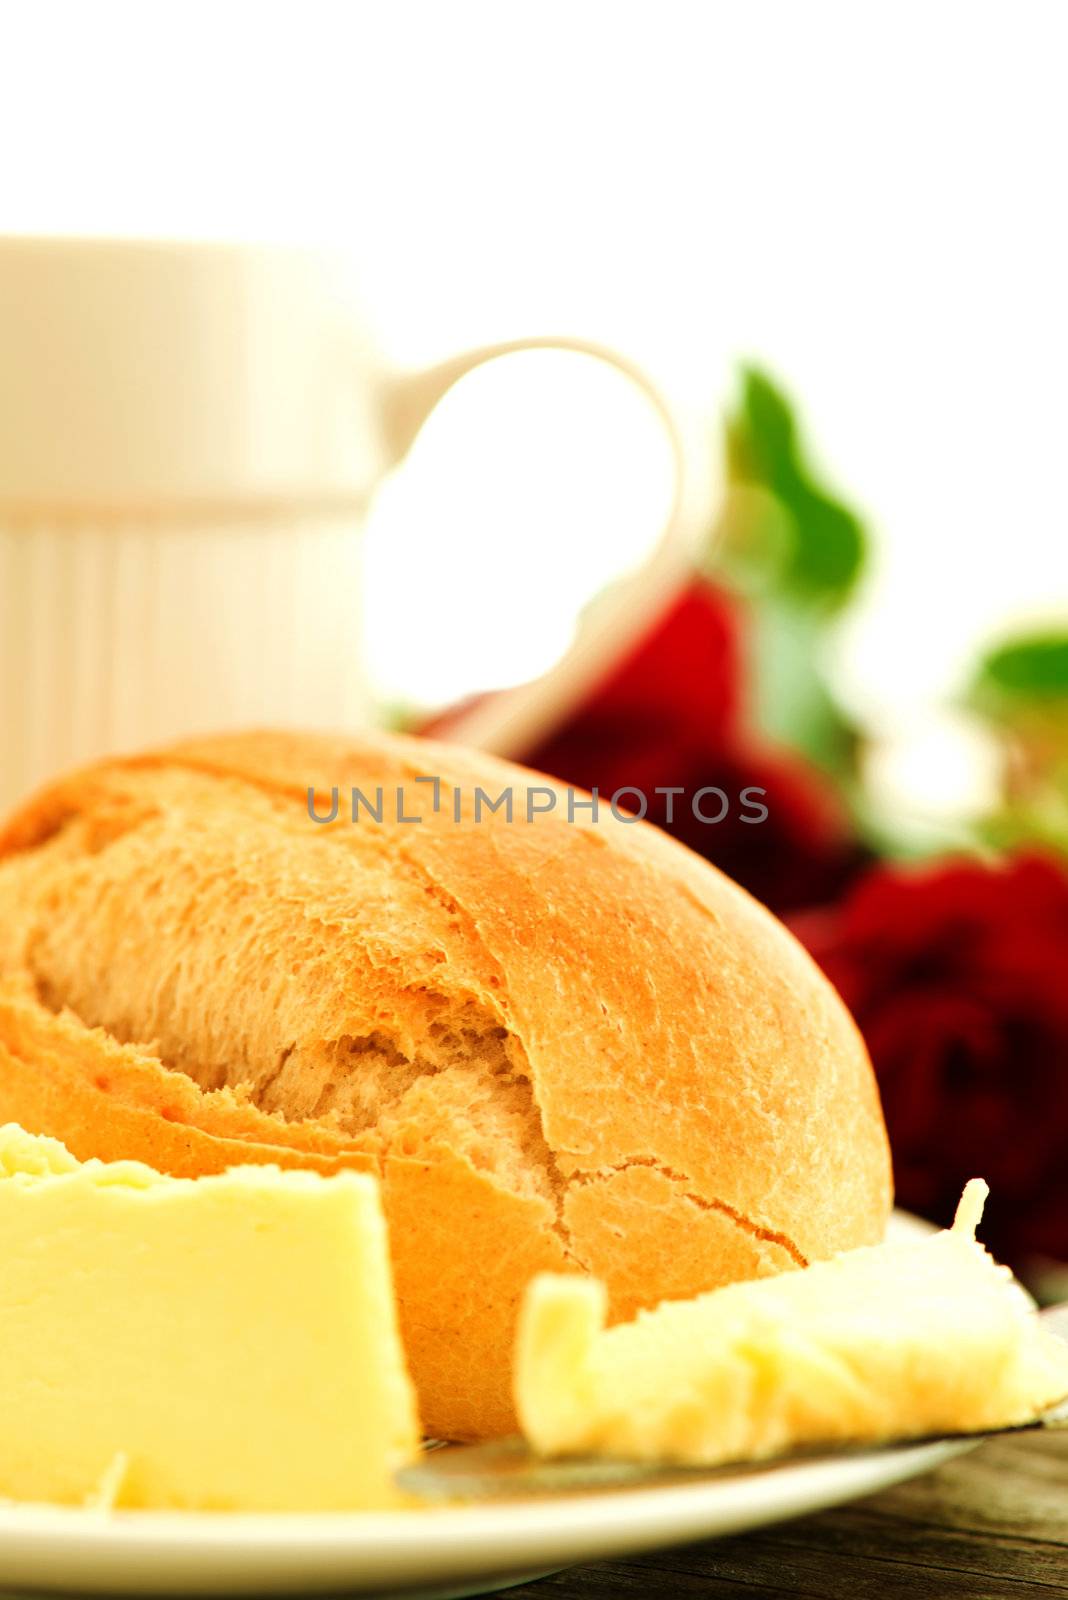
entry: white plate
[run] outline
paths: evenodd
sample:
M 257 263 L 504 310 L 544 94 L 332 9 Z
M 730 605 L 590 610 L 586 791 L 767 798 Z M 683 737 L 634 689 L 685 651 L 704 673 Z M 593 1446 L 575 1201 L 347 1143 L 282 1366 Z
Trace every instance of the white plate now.
M 922 1473 L 975 1446 L 975 1440 L 954 1440 L 735 1469 L 665 1484 L 594 1490 L 542 1498 L 397 1512 L 269 1515 L 95 1511 L 34 1505 L 0 1505 L 0 1588 L 6 1597 L 19 1587 L 116 1594 L 261 1594 L 286 1591 L 377 1592 L 416 1587 L 439 1596 L 478 1593 L 571 1564 L 743 1531 L 848 1501 Z M 929 1229 L 913 1219 L 895 1218 L 895 1234 Z
M 853 1499 L 928 1470 L 975 1445 L 956 1440 L 744 1470 L 689 1482 L 448 1509 L 319 1515 L 275 1515 L 128 1512 L 106 1513 L 36 1506 L 0 1507 L 0 1585 L 8 1594 L 18 1586 L 115 1593 L 165 1594 L 341 1591 L 376 1593 L 415 1585 L 439 1594 L 475 1593 L 575 1563 L 739 1532 Z

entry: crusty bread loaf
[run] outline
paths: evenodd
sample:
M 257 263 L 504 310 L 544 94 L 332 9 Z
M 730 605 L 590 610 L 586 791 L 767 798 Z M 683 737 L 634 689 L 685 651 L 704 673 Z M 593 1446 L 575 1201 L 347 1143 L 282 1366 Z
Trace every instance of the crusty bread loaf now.
M 307 735 L 254 734 L 208 740 L 97 767 L 55 784 L 12 818 L 0 838 L 0 1118 L 61 1138 L 78 1157 L 137 1157 L 171 1173 L 198 1174 L 244 1161 L 377 1170 L 383 1181 L 404 1334 L 428 1429 L 441 1436 L 475 1438 L 514 1427 L 509 1378 L 514 1322 L 523 1285 L 536 1270 L 588 1270 L 608 1283 L 614 1316 L 741 1277 L 763 1275 L 881 1238 L 890 1204 L 889 1152 L 870 1064 L 851 1018 L 810 959 L 774 918 L 715 870 L 646 824 L 557 810 L 523 821 L 528 773 L 469 751 L 377 734 L 341 743 Z M 353 785 L 370 798 L 384 786 L 383 822 L 352 821 L 346 800 Z M 493 796 L 515 785 L 516 815 L 473 811 L 476 786 Z M 325 814 L 337 785 L 340 817 L 328 826 L 309 819 L 308 788 Z

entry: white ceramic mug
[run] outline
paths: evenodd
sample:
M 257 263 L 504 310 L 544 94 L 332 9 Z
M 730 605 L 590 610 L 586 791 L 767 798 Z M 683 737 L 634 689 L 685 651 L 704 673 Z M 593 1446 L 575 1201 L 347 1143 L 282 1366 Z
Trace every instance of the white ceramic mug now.
M 578 348 L 616 363 L 652 395 L 673 435 L 678 466 L 676 504 L 648 567 L 591 606 L 570 654 L 548 678 L 494 699 L 473 714 L 466 738 L 508 755 L 558 717 L 680 581 L 710 511 L 709 454 L 644 375 L 612 353 L 570 339 L 532 339 L 475 350 L 417 376 L 387 371 L 367 336 L 344 259 L 308 252 L 237 246 L 54 239 L 0 239 L 0 808 L 59 768 L 118 749 L 239 725 L 351 727 L 368 714 L 358 646 L 360 530 L 374 486 L 410 444 L 433 406 L 464 372 L 498 354 L 539 344 Z

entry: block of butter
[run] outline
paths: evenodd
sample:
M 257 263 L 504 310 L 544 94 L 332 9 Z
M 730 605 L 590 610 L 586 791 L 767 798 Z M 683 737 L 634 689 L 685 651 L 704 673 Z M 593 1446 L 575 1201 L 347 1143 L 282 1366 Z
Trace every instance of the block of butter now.
M 974 1180 L 965 1190 L 953 1228 L 919 1240 L 857 1249 L 797 1271 L 720 1288 L 688 1301 L 665 1302 L 631 1322 L 605 1329 L 606 1295 L 598 1281 L 543 1274 L 529 1286 L 520 1319 L 516 1367 L 516 1406 L 528 1442 L 544 1455 L 603 1454 L 625 1459 L 701 1465 L 766 1458 L 802 1444 L 896 1439 L 946 1432 L 968 1432 L 1023 1423 L 1068 1394 L 1068 1345 L 1045 1330 L 1007 1269 L 996 1264 L 974 1237 L 986 1193 L 986 1185 Z
M 349 1172 L 329 1177 L 254 1165 L 195 1179 L 168 1178 L 139 1163 L 77 1162 L 61 1144 L 7 1125 L 0 1138 L 0 1497 L 68 1503 L 103 1497 L 123 1507 L 323 1510 L 396 1505 L 393 1472 L 417 1452 L 417 1412 L 398 1337 L 385 1230 L 375 1178 Z

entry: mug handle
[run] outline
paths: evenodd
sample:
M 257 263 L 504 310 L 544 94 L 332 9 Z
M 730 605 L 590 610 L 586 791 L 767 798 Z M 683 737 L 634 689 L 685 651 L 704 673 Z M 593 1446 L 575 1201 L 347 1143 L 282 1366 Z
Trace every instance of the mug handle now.
M 610 349 L 591 341 L 563 336 L 542 336 L 507 341 L 467 351 L 417 375 L 399 378 L 385 396 L 383 415 L 387 443 L 395 461 L 404 456 L 435 406 L 463 375 L 500 356 L 536 349 L 568 350 L 606 362 L 632 380 L 649 398 L 667 430 L 673 449 L 676 473 L 673 503 L 658 541 L 648 560 L 636 571 L 615 581 L 584 609 L 572 646 L 552 669 L 526 684 L 489 694 L 450 721 L 449 739 L 516 760 L 550 733 L 627 652 L 633 640 L 653 625 L 694 571 L 701 543 L 708 537 L 719 489 L 710 431 L 693 426 L 642 368 Z

